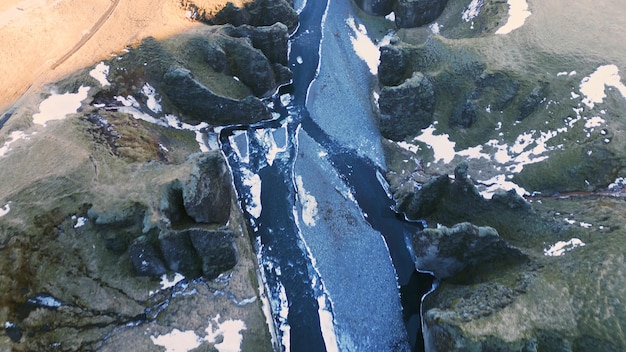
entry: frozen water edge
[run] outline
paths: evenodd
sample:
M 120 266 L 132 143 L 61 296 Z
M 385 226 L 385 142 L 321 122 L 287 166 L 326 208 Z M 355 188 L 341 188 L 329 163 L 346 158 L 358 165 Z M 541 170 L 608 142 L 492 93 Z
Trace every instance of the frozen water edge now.
M 304 226 L 300 228 L 302 239 L 308 250 L 310 259 L 323 281 L 323 288 L 332 303 L 333 329 L 339 350 L 383 350 L 395 344 L 408 347 L 408 341 L 401 315 L 401 309 L 396 273 L 391 260 L 387 246 L 381 234 L 371 228 L 354 199 L 343 195 L 351 193 L 327 159 L 307 158 L 306 155 L 318 155 L 322 149 L 303 131 L 299 134 L 299 151 L 306 156 L 295 161 L 295 177 L 299 177 L 308 194 L 317 199 L 318 215 L 314 226 Z M 298 207 L 297 214 L 300 218 L 304 209 Z M 327 318 L 322 311 L 320 319 Z

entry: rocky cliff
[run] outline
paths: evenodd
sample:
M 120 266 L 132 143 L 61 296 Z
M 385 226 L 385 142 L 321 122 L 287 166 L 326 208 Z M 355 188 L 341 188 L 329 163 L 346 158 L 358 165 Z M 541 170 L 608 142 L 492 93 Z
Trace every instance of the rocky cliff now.
M 122 350 L 150 351 L 177 346 L 223 349 L 226 344 L 250 351 L 274 350 L 273 325 L 267 315 L 267 298 L 259 278 L 256 255 L 233 186 L 229 167 L 218 147 L 216 128 L 226 124 L 251 123 L 272 117 L 261 100 L 291 79 L 291 71 L 286 67 L 288 34 L 298 21 L 291 4 L 258 1 L 247 4 L 243 10 L 255 20 L 244 26 L 200 26 L 166 39 L 145 38 L 104 60 L 50 84 L 31 105 L 19 104 L 1 127 L 0 162 L 1 195 L 0 230 L 0 287 L 0 319 L 5 326 L 0 341 L 3 351 L 55 350 L 60 351 L 97 350 L 105 351 Z M 191 4 L 182 4 L 177 14 L 183 22 L 190 20 Z
M 391 41 L 381 46 L 376 105 L 389 170 L 386 176 L 398 210 L 412 219 L 423 219 L 429 228 L 409 236 L 417 269 L 432 271 L 439 279 L 438 287 L 423 302 L 423 325 L 427 351 L 551 351 L 622 350 L 626 344 L 622 329 L 626 324 L 626 315 L 617 298 L 625 293 L 623 269 L 624 237 L 622 218 L 624 160 L 621 113 L 626 106 L 626 90 L 623 83 L 624 62 L 613 48 L 598 48 L 581 36 L 582 28 L 569 27 L 568 17 L 556 15 L 540 3 L 530 2 L 527 8 L 519 9 L 516 27 L 510 23 L 516 14 L 513 4 L 494 1 L 450 2 L 430 26 L 410 29 L 397 25 L 398 11 Z M 606 21 L 616 23 L 609 6 L 584 19 L 584 31 L 597 29 Z M 573 52 L 570 45 L 579 39 L 586 47 Z M 561 42 L 545 39 L 547 27 Z M 605 59 L 598 61 L 594 55 L 600 51 Z

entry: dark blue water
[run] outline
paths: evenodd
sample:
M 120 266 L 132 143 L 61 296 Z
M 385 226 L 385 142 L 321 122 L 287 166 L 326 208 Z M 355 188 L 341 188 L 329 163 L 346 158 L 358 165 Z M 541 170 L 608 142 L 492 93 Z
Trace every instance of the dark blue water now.
M 255 236 L 260 239 L 260 255 L 263 259 L 262 269 L 272 298 L 277 299 L 283 286 L 289 303 L 288 321 L 290 328 L 290 347 L 292 351 L 326 351 L 321 332 L 315 288 L 312 284 L 314 273 L 300 242 L 293 212 L 296 200 L 292 172 L 297 150 L 297 130 L 300 126 L 319 144 L 326 149 L 329 159 L 345 183 L 350 187 L 355 198 L 371 225 L 384 236 L 397 272 L 403 307 L 403 313 L 411 344 L 417 352 L 423 350 L 419 315 L 421 298 L 431 287 L 432 276 L 415 272 L 414 264 L 406 245 L 406 235 L 422 228 L 420 224 L 407 222 L 392 210 L 393 203 L 379 183 L 376 173 L 381 171 L 368 159 L 358 156 L 356 152 L 340 145 L 319 128 L 307 111 L 305 105 L 309 86 L 314 79 L 318 68 L 315 63 L 319 63 L 319 48 L 322 36 L 322 18 L 327 6 L 327 0 L 313 1 L 309 0 L 300 16 L 300 26 L 292 36 L 289 63 L 294 74 L 293 83 L 281 88 L 280 94 L 292 94 L 292 100 L 287 107 L 281 106 L 278 96 L 274 98 L 275 111 L 281 115 L 277 120 L 246 127 L 233 127 L 222 131 L 221 141 L 235 177 L 235 184 L 244 210 L 249 189 L 244 182 L 244 168 L 260 176 L 262 212 L 258 219 L 250 218 Z M 265 160 L 265 152 L 262 144 L 255 135 L 255 129 L 279 128 L 287 120 L 289 157 L 276 159 L 271 166 Z M 229 137 L 235 129 L 246 130 L 249 142 L 250 163 L 244 166 L 230 144 Z M 278 312 L 274 311 L 274 322 L 280 327 L 282 318 Z M 297 62 L 297 57 L 305 58 L 303 65 Z

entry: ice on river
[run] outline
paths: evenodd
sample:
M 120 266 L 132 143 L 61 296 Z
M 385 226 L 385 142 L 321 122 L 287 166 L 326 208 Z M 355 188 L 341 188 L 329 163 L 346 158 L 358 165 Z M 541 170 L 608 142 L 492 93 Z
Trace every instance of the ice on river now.
M 386 350 L 388 346 L 408 344 L 405 329 L 402 320 L 397 278 L 386 244 L 381 234 L 371 228 L 353 197 L 346 195 L 351 193 L 328 160 L 316 158 L 323 149 L 302 130 L 299 135 L 299 153 L 304 156 L 296 160 L 294 173 L 298 183 L 298 189 L 306 190 L 307 197 L 315 197 L 318 216 L 315 219 L 315 226 L 300 226 L 301 236 L 307 247 L 311 260 L 323 281 L 323 287 L 332 303 L 332 312 L 334 337 L 327 340 L 337 340 L 338 350 L 362 350 L 375 351 Z M 308 216 L 306 206 L 297 205 L 298 218 L 303 219 Z M 320 316 L 328 320 L 330 316 Z M 332 350 L 332 345 L 326 348 Z

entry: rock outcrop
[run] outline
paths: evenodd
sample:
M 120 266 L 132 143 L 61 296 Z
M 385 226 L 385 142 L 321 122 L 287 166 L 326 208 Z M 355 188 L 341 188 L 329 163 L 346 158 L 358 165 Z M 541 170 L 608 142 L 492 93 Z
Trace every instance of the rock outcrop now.
M 400 28 L 408 28 L 419 27 L 432 22 L 438 18 L 446 7 L 447 0 L 397 0 L 394 6 L 395 20 L 396 25 Z
M 224 225 L 228 221 L 230 214 L 230 206 L 232 195 L 232 182 L 229 168 L 221 152 L 216 151 L 201 155 L 192 168 L 189 180 L 185 185 L 183 189 L 183 202 L 187 214 L 198 223 L 210 223 Z
M 217 95 L 208 88 L 193 78 L 191 71 L 187 69 L 179 67 L 172 67 L 164 76 L 164 92 L 178 107 L 188 115 L 193 117 L 186 120 L 193 122 L 201 122 L 208 119 L 202 117 L 209 117 L 208 121 L 217 124 L 253 123 L 270 117 L 270 113 L 262 102 L 254 97 L 247 97 L 241 100 L 238 100 Z
M 376 16 L 383 16 L 387 15 L 393 11 L 395 15 L 395 23 L 398 28 L 410 28 L 419 27 L 432 22 L 438 18 L 446 7 L 447 0 L 358 0 L 356 3 L 358 7 L 368 14 Z
M 291 33 L 296 28 L 299 20 L 296 12 L 293 7 L 293 0 L 258 0 L 247 2 L 241 7 L 238 7 L 229 1 L 223 9 L 215 10 L 210 8 L 202 3 L 202 0 L 191 1 L 186 1 L 186 7 L 191 13 L 190 18 L 214 25 L 231 24 L 235 26 L 247 25 L 258 26 L 270 26 L 278 22 L 285 24 Z
M 485 266 L 502 268 L 504 264 L 519 262 L 526 257 L 520 250 L 511 246 L 499 236 L 496 230 L 490 227 L 478 227 L 469 223 L 460 223 L 450 228 L 444 227 L 433 229 L 425 229 L 411 236 L 411 242 L 415 256 L 416 269 L 432 272 L 438 279 L 453 279 L 457 274 L 471 275 L 481 270 L 485 270 Z
M 279 85 L 287 83 L 291 80 L 291 72 L 287 67 L 288 37 L 287 27 L 281 23 L 277 23 L 269 27 L 254 27 L 246 25 L 235 27 L 229 25 L 222 27 L 218 33 L 210 39 L 206 49 L 207 61 L 212 68 L 217 72 L 236 77 L 243 83 L 250 88 L 253 94 L 260 97 L 265 97 L 274 93 Z
M 432 122 L 435 105 L 435 97 L 433 85 L 423 74 L 416 72 L 408 79 L 398 86 L 388 87 L 381 89 L 378 102 L 380 111 L 380 129 L 383 136 L 392 140 L 398 141 L 402 140 L 406 137 L 413 135 L 418 131 L 429 126 Z

